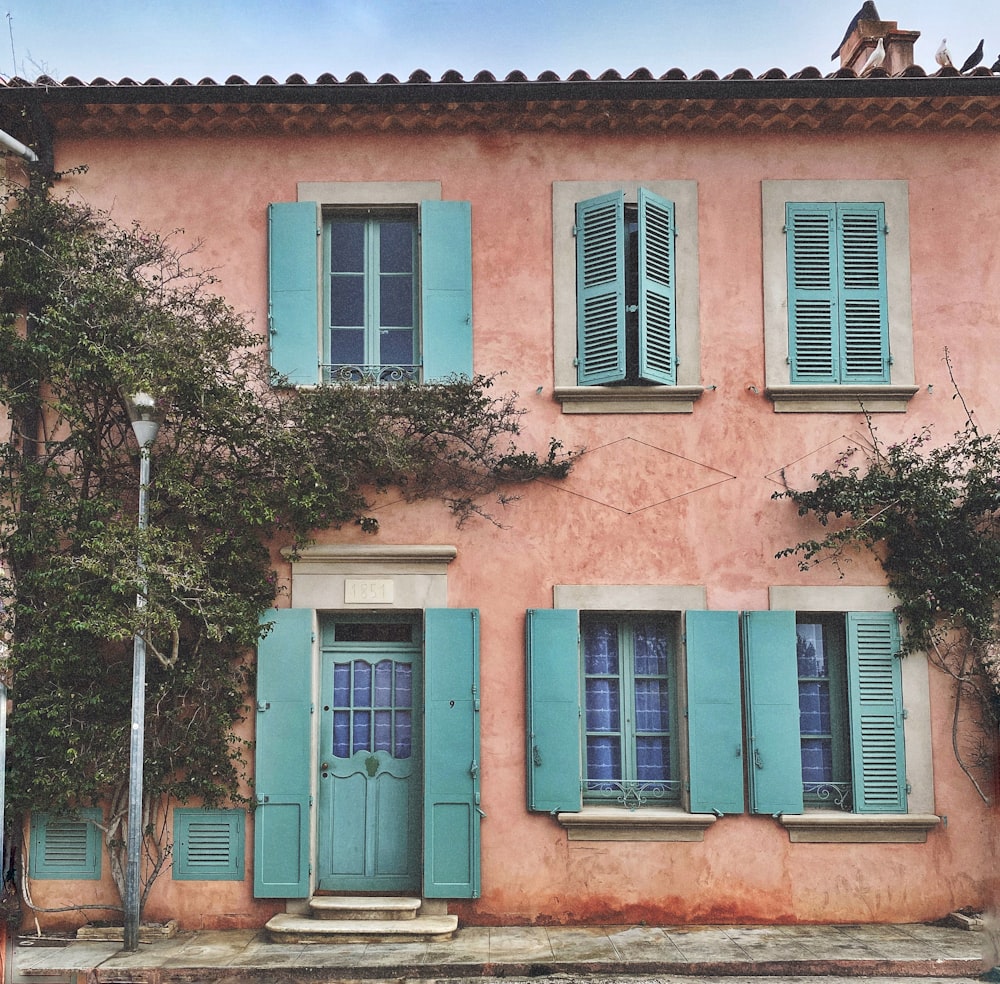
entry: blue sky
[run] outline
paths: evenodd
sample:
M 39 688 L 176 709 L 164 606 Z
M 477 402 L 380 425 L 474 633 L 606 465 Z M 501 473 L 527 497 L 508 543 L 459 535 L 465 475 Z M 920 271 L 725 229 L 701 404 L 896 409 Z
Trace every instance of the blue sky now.
M 426 69 L 435 80 L 451 68 L 470 78 L 484 68 L 500 78 L 518 68 L 533 78 L 549 68 L 563 77 L 580 68 L 595 77 L 610 67 L 626 74 L 642 66 L 659 75 L 676 66 L 690 75 L 708 67 L 723 75 L 740 66 L 758 74 L 777 66 L 790 74 L 808 65 L 832 71 L 831 56 L 861 0 L 439 0 L 37 0 L 6 0 L 0 45 L 0 75 L 77 77 L 88 83 L 97 77 L 196 81 L 207 76 L 220 81 L 235 73 L 251 81 L 268 74 L 281 81 L 296 72 L 312 81 L 326 71 L 340 79 L 357 70 L 373 80 L 387 71 L 404 80 L 416 68 Z M 987 67 L 1000 55 L 1000 4 L 995 0 L 875 0 L 882 19 L 896 21 L 901 29 L 921 31 L 915 58 L 928 72 L 936 70 L 933 54 L 945 35 L 957 66 L 985 36 Z

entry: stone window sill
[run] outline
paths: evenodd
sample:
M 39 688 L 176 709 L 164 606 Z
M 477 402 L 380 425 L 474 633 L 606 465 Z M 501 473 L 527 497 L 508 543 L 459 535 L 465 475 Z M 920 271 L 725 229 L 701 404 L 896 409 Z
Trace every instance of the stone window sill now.
M 765 391 L 774 404 L 775 413 L 812 412 L 905 412 L 909 402 L 919 389 L 915 386 L 792 385 L 784 386 L 768 386 Z
M 557 386 L 554 391 L 555 399 L 561 402 L 563 413 L 692 413 L 695 401 L 703 394 L 705 388 L 697 386 Z
M 689 814 L 678 809 L 656 808 L 640 808 L 632 811 L 619 807 L 585 806 L 579 813 L 557 813 L 557 821 L 567 829 L 568 840 L 611 841 L 704 841 L 704 831 L 718 818 L 712 814 Z
M 940 823 L 940 817 L 933 814 L 853 814 L 817 810 L 798 815 L 780 814 L 779 821 L 789 831 L 789 840 L 794 843 L 925 843 L 928 832 Z

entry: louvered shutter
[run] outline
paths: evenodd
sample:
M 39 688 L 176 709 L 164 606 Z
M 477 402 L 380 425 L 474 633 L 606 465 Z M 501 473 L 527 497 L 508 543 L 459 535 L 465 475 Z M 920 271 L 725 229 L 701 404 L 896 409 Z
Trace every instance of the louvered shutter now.
M 269 310 L 271 367 L 294 385 L 313 385 L 319 383 L 319 323 L 318 252 L 319 248 L 317 208 L 315 202 L 288 202 L 270 204 L 268 214 L 269 248 Z
M 839 381 L 835 255 L 836 251 L 836 206 L 832 203 L 786 203 L 787 266 L 791 375 L 791 383 L 834 383 Z
M 464 609 L 429 609 L 425 610 L 424 838 L 423 896 L 430 898 L 478 898 L 480 893 L 480 833 L 479 670 L 478 611 Z
M 176 808 L 174 812 L 174 838 L 172 876 L 174 880 L 242 880 L 244 873 L 244 814 L 242 810 Z
M 548 812 L 578 812 L 582 805 L 582 777 L 580 681 L 579 618 L 576 610 L 556 609 L 552 610 L 529 610 L 526 617 L 527 697 L 527 793 L 529 810 Z
M 578 381 L 581 386 L 622 381 L 626 376 L 624 227 L 624 194 L 620 191 L 577 203 L 576 212 L 578 367 Z
M 101 877 L 101 833 L 102 814 L 99 808 L 86 808 L 78 811 L 75 817 L 56 817 L 40 812 L 32 814 L 29 862 L 29 875 L 36 879 L 96 880 Z
M 691 812 L 742 813 L 744 808 L 743 728 L 742 724 L 739 621 L 738 613 L 727 611 L 688 611 L 685 619 L 688 720 L 690 808 Z
M 675 232 L 673 203 L 641 187 L 638 192 L 639 280 L 639 371 L 642 378 L 650 382 L 672 385 L 676 382 L 676 332 L 674 236 Z
M 889 383 L 884 204 L 880 203 L 853 203 L 837 205 L 837 224 L 839 251 L 841 358 L 841 383 Z
M 744 643 L 745 647 L 750 759 L 748 771 L 752 812 L 776 815 L 780 813 L 799 814 L 803 812 L 803 794 L 797 664 L 795 613 L 791 611 L 760 611 L 744 613 Z
M 423 382 L 443 381 L 454 375 L 471 379 L 473 371 L 471 206 L 468 201 L 424 201 L 420 206 L 421 319 Z
M 848 677 L 851 734 L 851 750 L 855 811 L 861 813 L 906 812 L 905 759 L 903 738 L 898 624 L 894 613 L 849 613 L 847 619 Z
M 312 667 L 313 611 L 308 609 L 279 609 L 270 611 L 266 620 L 275 622 L 272 629 L 258 644 L 257 665 L 257 698 L 254 789 L 257 802 L 255 817 L 254 895 L 258 898 L 304 898 L 309 890 L 311 769 L 312 753 Z

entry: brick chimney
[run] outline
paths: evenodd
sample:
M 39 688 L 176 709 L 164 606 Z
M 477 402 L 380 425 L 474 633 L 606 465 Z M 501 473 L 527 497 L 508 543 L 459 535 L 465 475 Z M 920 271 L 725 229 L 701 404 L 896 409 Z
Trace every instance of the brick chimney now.
M 861 19 L 854 30 L 844 42 L 839 51 L 842 68 L 849 68 L 860 73 L 867 59 L 876 46 L 880 37 L 887 56 L 881 68 L 890 75 L 895 75 L 914 64 L 914 44 L 920 35 L 920 31 L 900 31 L 896 21 L 888 21 Z

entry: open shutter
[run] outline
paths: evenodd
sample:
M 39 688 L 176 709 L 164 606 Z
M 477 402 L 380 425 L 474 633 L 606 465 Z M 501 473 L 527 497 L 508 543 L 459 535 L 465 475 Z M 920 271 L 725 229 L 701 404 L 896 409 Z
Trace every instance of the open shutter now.
M 888 333 L 885 252 L 885 228 L 884 207 L 883 203 L 852 203 L 837 205 L 840 290 L 840 312 L 842 383 L 889 383 Z
M 313 612 L 307 609 L 277 609 L 268 613 L 266 620 L 274 622 L 272 630 L 258 645 L 255 768 L 255 822 L 254 895 L 259 898 L 305 898 L 309 893 L 310 765 L 312 758 L 312 729 L 311 725 Z
M 625 315 L 624 195 L 621 191 L 577 203 L 576 214 L 578 364 L 578 381 L 580 385 L 600 384 L 624 380 L 626 372 Z
M 750 737 L 748 771 L 752 812 L 776 815 L 780 813 L 799 814 L 803 812 L 803 799 L 795 615 L 793 611 L 762 611 L 744 613 L 744 643 L 746 659 L 746 688 Z
M 792 384 L 839 382 L 839 356 L 835 261 L 836 251 L 836 206 L 832 203 L 786 203 L 787 270 L 789 326 L 789 346 Z
M 527 794 L 529 810 L 548 812 L 579 812 L 582 806 L 582 779 L 580 681 L 579 618 L 577 610 L 558 609 L 554 610 L 528 610 L 526 619 Z
M 480 825 L 479 746 L 478 611 L 463 609 L 429 609 L 425 611 L 424 858 L 423 894 L 430 898 L 478 898 L 480 893 Z
M 689 761 L 690 811 L 705 813 L 742 813 L 744 809 L 744 779 L 740 660 L 739 617 L 735 611 L 688 611 L 685 618 Z
M 851 724 L 851 751 L 856 813 L 906 812 L 905 761 L 903 737 L 898 625 L 895 613 L 847 613 L 848 683 Z
M 638 191 L 639 281 L 639 344 L 640 376 L 650 382 L 672 385 L 676 382 L 676 333 L 674 240 L 675 232 L 673 203 L 641 187 Z
M 473 374 L 471 204 L 466 201 L 423 201 L 420 206 L 421 317 L 423 382 L 445 381 L 449 376 L 460 375 L 471 379 Z
M 269 244 L 269 319 L 271 366 L 294 385 L 318 384 L 319 380 L 319 355 L 318 230 L 317 207 L 314 202 L 271 203 L 268 214 Z

